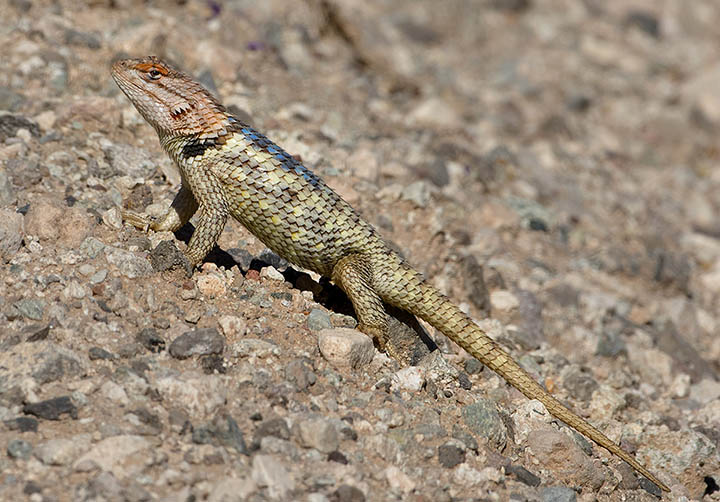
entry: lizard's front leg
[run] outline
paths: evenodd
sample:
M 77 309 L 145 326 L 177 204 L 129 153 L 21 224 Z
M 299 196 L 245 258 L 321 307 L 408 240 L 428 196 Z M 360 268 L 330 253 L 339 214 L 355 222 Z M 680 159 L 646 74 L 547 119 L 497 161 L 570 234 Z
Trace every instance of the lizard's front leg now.
M 201 262 L 214 246 L 219 238 L 226 223 L 229 212 L 222 184 L 210 171 L 199 165 L 191 171 L 187 172 L 180 190 L 173 201 L 167 213 L 159 220 L 153 221 L 142 215 L 128 211 L 123 211 L 123 218 L 138 228 L 146 230 L 151 229 L 155 231 L 175 231 L 182 227 L 195 213 L 199 208 L 201 212 L 196 227 L 185 252 L 192 268 Z
M 229 209 L 225 195 L 225 191 L 222 183 L 210 170 L 201 165 L 185 173 L 193 195 L 198 202 L 201 213 L 194 232 L 188 244 L 185 254 L 193 267 L 203 260 L 217 242 L 226 224 L 229 213 Z
M 165 231 L 175 232 L 185 225 L 195 213 L 199 206 L 190 188 L 184 182 L 179 191 L 165 214 L 160 219 L 155 220 L 145 215 L 129 210 L 122 210 L 122 219 L 135 227 L 144 231 L 151 229 L 156 232 Z

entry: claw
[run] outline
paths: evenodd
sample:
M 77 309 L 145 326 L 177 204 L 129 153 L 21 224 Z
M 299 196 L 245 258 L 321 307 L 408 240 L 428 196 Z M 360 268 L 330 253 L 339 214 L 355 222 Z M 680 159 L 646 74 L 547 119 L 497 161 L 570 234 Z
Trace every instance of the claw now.
M 136 228 L 144 232 L 148 232 L 152 227 L 154 223 L 153 219 L 147 216 L 133 211 L 127 210 L 122 210 L 121 213 L 123 221 L 129 223 Z

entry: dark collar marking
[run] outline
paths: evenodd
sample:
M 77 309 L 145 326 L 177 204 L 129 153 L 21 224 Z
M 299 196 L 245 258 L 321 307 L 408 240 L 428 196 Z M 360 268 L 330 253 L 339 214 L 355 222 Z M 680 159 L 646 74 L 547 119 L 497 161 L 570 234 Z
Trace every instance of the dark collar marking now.
M 215 139 L 203 139 L 193 138 L 184 145 L 182 149 L 182 156 L 185 158 L 190 158 L 204 155 L 205 151 L 210 148 L 214 148 L 218 146 Z

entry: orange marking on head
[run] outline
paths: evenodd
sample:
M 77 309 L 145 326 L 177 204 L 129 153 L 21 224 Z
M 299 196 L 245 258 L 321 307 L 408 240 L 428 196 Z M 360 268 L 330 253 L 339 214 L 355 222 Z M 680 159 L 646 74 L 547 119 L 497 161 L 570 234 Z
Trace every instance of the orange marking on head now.
M 169 72 L 167 68 L 159 64 L 155 63 L 140 63 L 134 66 L 137 70 L 148 72 L 152 69 L 159 71 L 162 75 L 166 76 Z

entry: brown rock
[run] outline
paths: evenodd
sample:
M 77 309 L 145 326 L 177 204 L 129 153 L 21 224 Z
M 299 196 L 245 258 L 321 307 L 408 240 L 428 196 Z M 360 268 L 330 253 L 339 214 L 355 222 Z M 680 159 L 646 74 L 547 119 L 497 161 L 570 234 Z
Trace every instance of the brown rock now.
M 66 206 L 59 202 L 44 200 L 31 204 L 26 219 L 26 234 L 36 236 L 42 241 L 47 241 L 51 243 L 58 243 L 65 247 L 77 247 L 90 234 L 96 223 L 93 217 L 83 209 Z
M 596 490 L 604 483 L 605 475 L 567 434 L 547 428 L 530 432 L 527 440 L 530 449 L 538 461 L 558 479 L 572 485 L 586 486 Z

